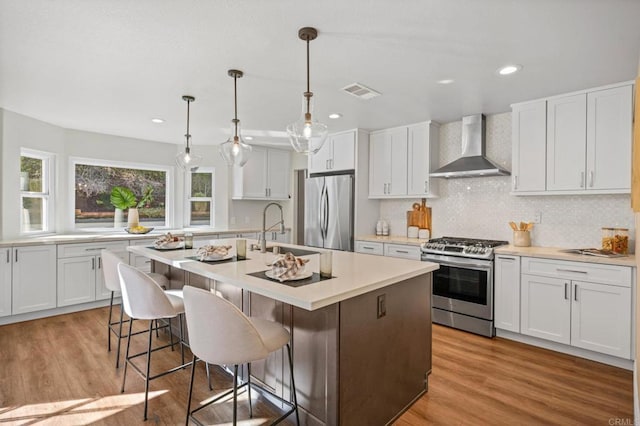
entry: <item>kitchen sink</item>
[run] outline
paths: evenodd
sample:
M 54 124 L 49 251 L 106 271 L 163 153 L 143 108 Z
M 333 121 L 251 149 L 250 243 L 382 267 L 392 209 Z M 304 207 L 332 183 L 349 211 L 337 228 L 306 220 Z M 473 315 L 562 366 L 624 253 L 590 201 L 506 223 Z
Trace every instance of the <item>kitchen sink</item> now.
M 280 247 L 280 253 L 283 254 L 290 252 L 295 256 L 305 256 L 310 255 L 317 254 L 320 252 L 307 250 L 297 248 L 278 246 L 279 247 Z M 272 252 L 274 246 L 268 246 L 265 250 Z

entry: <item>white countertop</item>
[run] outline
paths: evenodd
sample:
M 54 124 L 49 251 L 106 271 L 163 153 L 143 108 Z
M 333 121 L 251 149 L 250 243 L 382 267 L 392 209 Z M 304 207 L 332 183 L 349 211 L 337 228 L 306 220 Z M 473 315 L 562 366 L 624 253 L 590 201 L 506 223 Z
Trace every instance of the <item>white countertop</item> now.
M 215 280 L 235 285 L 246 290 L 308 310 L 313 310 L 388 286 L 407 279 L 431 272 L 440 267 L 435 263 L 340 251 L 333 251 L 333 274 L 334 278 L 296 288 L 270 280 L 251 276 L 246 274 L 267 270 L 267 260 L 274 255 L 257 251 L 247 251 L 247 260 L 243 261 L 214 264 L 185 259 L 189 256 L 195 256 L 196 249 L 188 250 L 160 251 L 141 246 L 128 246 L 129 251 L 162 263 Z M 309 255 L 310 262 L 306 266 L 307 270 L 319 272 L 319 255 Z M 283 247 L 290 246 L 312 251 L 321 249 L 283 244 L 276 244 Z M 235 252 L 235 242 L 229 239 L 219 240 L 220 244 L 232 244 Z
M 365 235 L 360 235 L 355 238 L 356 241 L 364 241 L 373 242 L 388 243 L 401 244 L 418 246 L 429 240 L 427 239 L 409 238 L 405 236 L 387 236 Z
M 636 260 L 634 255 L 630 255 L 625 257 L 613 258 L 609 258 L 587 255 L 583 255 L 561 252 L 567 248 L 538 247 L 534 246 L 528 247 L 518 247 L 511 245 L 497 247 L 494 251 L 496 255 L 502 254 L 511 255 L 545 258 L 592 263 L 597 263 L 624 266 L 636 267 Z
M 154 239 L 169 232 L 175 235 L 181 236 L 186 232 L 191 232 L 194 237 L 212 235 L 244 233 L 261 232 L 261 230 L 256 228 L 240 229 L 191 228 L 189 229 L 164 229 L 160 230 L 156 229 L 146 234 L 130 234 L 123 230 L 103 233 L 92 232 L 67 234 L 54 234 L 41 236 L 27 237 L 17 239 L 0 241 L 0 247 L 43 245 L 52 244 L 83 243 L 143 239 Z

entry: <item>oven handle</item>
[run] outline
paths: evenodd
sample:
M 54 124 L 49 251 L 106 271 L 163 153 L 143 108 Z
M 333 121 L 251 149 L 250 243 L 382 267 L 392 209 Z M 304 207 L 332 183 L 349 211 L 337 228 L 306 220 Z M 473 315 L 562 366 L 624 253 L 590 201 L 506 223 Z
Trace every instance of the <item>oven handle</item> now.
M 453 262 L 448 260 L 446 261 L 440 261 L 432 259 L 424 259 L 424 260 L 433 262 L 445 266 L 452 266 L 470 269 L 477 269 L 490 270 L 492 266 L 484 264 L 473 263 Z

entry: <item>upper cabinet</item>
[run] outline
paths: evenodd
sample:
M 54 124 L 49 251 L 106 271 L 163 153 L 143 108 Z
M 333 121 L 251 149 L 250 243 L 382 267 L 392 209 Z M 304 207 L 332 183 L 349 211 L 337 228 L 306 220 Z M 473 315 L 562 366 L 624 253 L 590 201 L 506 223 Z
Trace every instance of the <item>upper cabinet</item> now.
M 289 200 L 291 163 L 289 151 L 253 146 L 251 157 L 243 167 L 234 167 L 233 174 L 233 189 L 232 200 Z
M 630 193 L 631 178 L 632 108 L 632 83 L 623 84 L 532 102 L 513 105 L 512 119 L 513 125 L 513 193 L 532 194 L 583 194 Z
M 352 130 L 350 131 L 333 134 L 328 136 L 326 142 L 316 154 L 309 156 L 308 164 L 309 174 L 322 173 L 349 170 L 355 170 L 355 160 L 356 132 Z
M 370 134 L 369 180 L 369 198 L 396 198 L 433 197 L 437 195 L 428 174 L 435 168 L 437 161 L 438 125 L 432 122 L 428 122 L 410 126 L 406 126 L 374 132 Z

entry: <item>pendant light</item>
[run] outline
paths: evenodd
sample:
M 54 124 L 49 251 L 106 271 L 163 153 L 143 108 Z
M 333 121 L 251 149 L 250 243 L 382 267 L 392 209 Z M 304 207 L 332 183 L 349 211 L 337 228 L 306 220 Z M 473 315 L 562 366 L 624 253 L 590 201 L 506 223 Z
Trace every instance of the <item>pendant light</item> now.
M 243 77 L 243 71 L 232 69 L 228 71 L 228 75 L 234 79 L 234 118 L 231 123 L 231 136 L 227 141 L 220 145 L 219 151 L 228 166 L 236 166 L 243 167 L 248 160 L 252 151 L 252 147 L 244 142 L 240 132 L 240 122 L 237 117 L 237 79 Z
M 288 125 L 286 129 L 292 146 L 297 152 L 309 155 L 318 152 L 324 143 L 328 133 L 328 129 L 326 125 L 313 119 L 313 105 L 312 98 L 313 94 L 310 90 L 309 51 L 309 42 L 317 37 L 317 32 L 316 28 L 306 27 L 300 29 L 298 35 L 301 40 L 306 41 L 307 47 L 307 90 L 303 94 L 302 114 L 299 120 Z
M 176 156 L 176 163 L 182 170 L 190 172 L 195 172 L 200 166 L 203 158 L 192 153 L 191 154 L 190 141 L 191 136 L 189 132 L 190 112 L 190 103 L 196 100 L 193 96 L 183 95 L 182 99 L 187 102 L 187 124 L 185 137 L 186 139 L 186 146 L 184 152 L 180 153 Z

